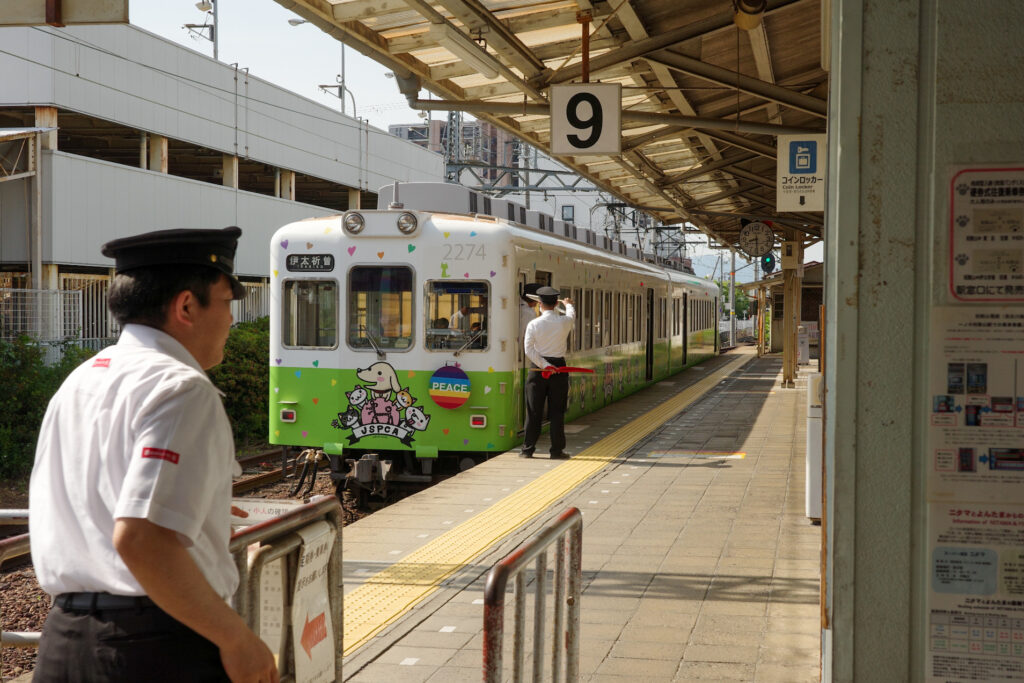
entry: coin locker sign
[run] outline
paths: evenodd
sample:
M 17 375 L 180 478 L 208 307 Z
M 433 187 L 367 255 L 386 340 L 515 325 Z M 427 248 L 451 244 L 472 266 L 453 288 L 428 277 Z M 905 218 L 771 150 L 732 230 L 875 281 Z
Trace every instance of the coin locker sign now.
M 827 166 L 827 137 L 823 134 L 818 135 L 778 135 L 777 152 L 777 211 L 824 211 L 826 190 L 825 173 Z
M 965 302 L 1024 302 L 1024 167 L 989 168 L 961 168 L 953 173 L 950 185 L 949 246 L 949 285 L 953 298 Z

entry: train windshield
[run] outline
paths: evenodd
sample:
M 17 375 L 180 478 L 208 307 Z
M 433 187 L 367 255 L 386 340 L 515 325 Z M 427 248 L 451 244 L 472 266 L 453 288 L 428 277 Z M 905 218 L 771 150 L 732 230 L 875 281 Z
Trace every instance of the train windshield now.
M 427 285 L 426 328 L 426 349 L 431 350 L 482 350 L 488 348 L 488 282 L 470 282 L 429 281 Z
M 336 281 L 314 280 L 288 280 L 283 285 L 283 309 L 282 314 L 284 323 L 282 327 L 284 346 L 294 348 L 335 348 L 338 343 L 338 287 Z
M 372 351 L 376 349 L 405 350 L 412 346 L 413 336 L 413 274 L 411 268 L 398 266 L 361 266 L 352 268 L 349 275 L 348 328 L 348 343 L 352 348 Z

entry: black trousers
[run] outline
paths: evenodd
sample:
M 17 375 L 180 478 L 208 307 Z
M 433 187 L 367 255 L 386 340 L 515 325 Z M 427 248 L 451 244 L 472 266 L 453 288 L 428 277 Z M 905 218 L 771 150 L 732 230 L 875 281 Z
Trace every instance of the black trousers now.
M 54 604 L 43 626 L 41 641 L 33 677 L 34 683 L 153 682 L 176 683 L 198 681 L 229 681 L 221 661 L 218 647 L 155 606 L 104 610 L 66 609 Z
M 533 455 L 544 417 L 545 402 L 547 406 L 547 413 L 550 424 L 551 456 L 557 456 L 563 453 L 566 443 L 564 431 L 564 415 L 567 404 L 569 381 L 568 375 L 563 373 L 554 374 L 545 380 L 540 370 L 532 369 L 528 372 L 525 388 L 527 413 L 526 418 L 524 443 L 522 449 L 522 454 Z M 556 367 L 563 367 L 567 364 L 561 358 L 545 358 Z

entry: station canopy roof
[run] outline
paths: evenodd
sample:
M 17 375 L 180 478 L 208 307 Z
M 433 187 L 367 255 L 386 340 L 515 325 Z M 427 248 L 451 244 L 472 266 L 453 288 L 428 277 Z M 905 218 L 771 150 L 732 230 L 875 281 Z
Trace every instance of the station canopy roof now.
M 820 240 L 822 212 L 776 213 L 776 135 L 824 133 L 827 108 L 828 72 L 822 67 L 822 36 L 829 33 L 819 0 L 451 0 L 275 0 L 334 37 L 394 71 L 398 85 L 413 109 L 461 109 L 508 131 L 545 152 L 550 152 L 551 119 L 547 108 L 551 85 L 582 81 L 582 32 L 585 25 L 589 35 L 589 81 L 622 84 L 622 127 L 621 154 L 554 157 L 624 203 L 643 210 L 667 224 L 689 221 L 723 245 L 737 245 L 741 219 L 766 220 L 801 231 L 803 240 Z M 420 88 L 429 90 L 441 101 L 419 99 Z M 753 8 L 734 21 L 736 6 Z M 578 20 L 589 13 L 590 24 Z

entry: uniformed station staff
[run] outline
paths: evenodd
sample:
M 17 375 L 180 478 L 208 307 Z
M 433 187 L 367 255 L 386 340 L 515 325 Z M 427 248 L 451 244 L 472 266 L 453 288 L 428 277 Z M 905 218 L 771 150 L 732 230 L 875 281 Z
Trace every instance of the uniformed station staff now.
M 537 289 L 535 296 L 539 301 L 542 314 L 527 324 L 524 342 L 525 353 L 531 364 L 525 387 L 527 412 L 524 443 L 519 457 L 533 457 L 544 414 L 544 407 L 547 402 L 551 444 L 550 457 L 554 459 L 569 457 L 565 450 L 564 419 L 568 395 L 568 374 L 554 373 L 545 378 L 540 370 L 550 366 L 566 367 L 567 337 L 574 327 L 575 309 L 570 298 L 563 299 L 566 311 L 564 316 L 556 313 L 554 309 L 558 302 L 559 293 L 555 288 L 545 286 Z
M 520 333 L 525 340 L 525 330 L 528 325 L 533 319 L 537 317 L 537 311 L 538 301 L 536 297 L 536 293 L 540 285 L 536 283 L 526 283 L 523 287 L 520 304 Z
M 32 558 L 40 586 L 56 598 L 43 628 L 33 681 L 279 681 L 272 653 L 228 604 L 240 579 L 229 551 L 231 480 L 237 469 L 230 426 L 218 392 L 204 371 L 220 363 L 232 321 L 231 302 L 244 296 L 244 287 L 233 277 L 233 260 L 241 230 L 235 227 L 220 230 L 166 230 L 115 240 L 104 245 L 102 254 L 115 259 L 116 269 L 107 300 L 112 314 L 123 327 L 119 341 L 74 370 L 51 400 L 42 424 L 30 486 L 30 526 Z

